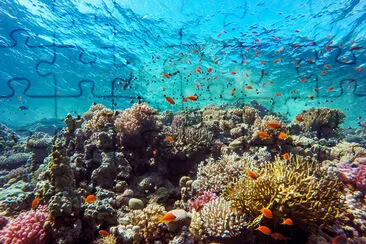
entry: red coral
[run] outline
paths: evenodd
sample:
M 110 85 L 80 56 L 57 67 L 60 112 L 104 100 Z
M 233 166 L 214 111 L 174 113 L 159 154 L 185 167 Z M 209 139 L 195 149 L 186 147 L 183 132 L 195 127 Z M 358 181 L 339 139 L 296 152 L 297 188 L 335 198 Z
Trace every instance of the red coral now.
M 350 184 L 352 184 L 356 189 L 362 191 L 365 195 L 366 193 L 366 161 L 358 160 L 356 159 L 355 161 L 351 163 L 345 162 L 338 165 L 339 175 L 339 179 L 344 182 Z
M 198 196 L 196 199 L 192 200 L 188 200 L 189 209 L 190 211 L 194 209 L 197 211 L 199 211 L 203 206 L 204 205 L 209 202 L 216 199 L 217 198 L 216 194 L 210 191 L 204 191 L 202 195 Z
M 48 243 L 46 230 L 44 228 L 44 224 L 48 219 L 49 215 L 46 206 L 39 206 L 37 210 L 32 210 L 25 212 L 21 213 L 18 217 L 9 222 L 0 232 L 0 242 L 6 244 L 18 243 L 27 244 L 39 244 Z

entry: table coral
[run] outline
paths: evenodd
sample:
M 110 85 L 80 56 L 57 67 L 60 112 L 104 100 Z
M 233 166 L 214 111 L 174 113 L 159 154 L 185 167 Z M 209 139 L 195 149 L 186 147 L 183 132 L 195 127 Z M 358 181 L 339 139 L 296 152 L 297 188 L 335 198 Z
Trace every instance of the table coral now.
M 49 217 L 46 206 L 40 206 L 35 210 L 30 210 L 26 212 L 21 213 L 18 217 L 10 221 L 0 232 L 0 242 L 7 244 L 14 243 L 31 244 L 39 244 L 48 243 L 47 232 L 44 226 Z

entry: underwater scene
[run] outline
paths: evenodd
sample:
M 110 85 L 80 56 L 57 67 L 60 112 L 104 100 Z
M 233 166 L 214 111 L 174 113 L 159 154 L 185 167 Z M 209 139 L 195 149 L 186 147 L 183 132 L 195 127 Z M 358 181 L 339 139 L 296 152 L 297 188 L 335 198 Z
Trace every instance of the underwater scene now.
M 366 243 L 366 0 L 329 1 L 297 0 L 289 1 L 233 0 L 1 0 L 0 8 L 0 244 L 90 243 L 95 244 L 131 243 L 176 244 L 306 243 L 353 244 Z

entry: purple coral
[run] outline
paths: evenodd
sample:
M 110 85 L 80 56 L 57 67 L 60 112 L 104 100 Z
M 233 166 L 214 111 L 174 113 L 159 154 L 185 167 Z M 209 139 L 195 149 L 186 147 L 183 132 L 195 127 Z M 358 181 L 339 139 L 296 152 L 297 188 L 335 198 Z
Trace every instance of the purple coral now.
M 36 211 L 34 210 L 30 210 L 26 212 L 21 213 L 18 217 L 10 221 L 0 232 L 0 242 L 6 244 L 14 243 L 31 244 L 40 244 L 47 243 L 47 234 L 44 228 L 44 223 L 48 220 L 49 216 L 46 206 L 39 206 Z
M 216 194 L 210 191 L 204 191 L 202 195 L 198 196 L 196 199 L 192 200 L 188 200 L 189 209 L 190 211 L 194 209 L 197 211 L 198 211 L 207 203 L 211 201 L 216 199 L 217 198 Z

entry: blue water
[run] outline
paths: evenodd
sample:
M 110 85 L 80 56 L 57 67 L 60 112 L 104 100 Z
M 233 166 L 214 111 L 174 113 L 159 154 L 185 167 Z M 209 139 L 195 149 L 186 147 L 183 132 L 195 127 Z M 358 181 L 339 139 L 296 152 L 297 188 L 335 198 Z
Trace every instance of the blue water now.
M 338 108 L 348 115 L 344 126 L 357 126 L 358 122 L 365 121 L 366 84 L 365 47 L 366 20 L 365 1 L 170 1 L 163 0 L 157 1 L 79 1 L 62 0 L 27 1 L 3 0 L 0 4 L 0 102 L 1 116 L 0 121 L 12 127 L 26 126 L 41 120 L 61 121 L 67 113 L 78 114 L 84 113 L 93 102 L 102 103 L 114 109 L 123 109 L 138 101 L 145 101 L 161 111 L 168 109 L 176 111 L 186 108 L 241 102 L 248 103 L 255 100 L 264 105 L 270 110 L 285 115 L 290 119 L 303 110 L 313 107 L 325 107 Z M 199 98 L 195 101 L 182 102 L 182 98 L 194 95 Z M 174 98 L 174 105 L 168 103 L 163 96 Z

